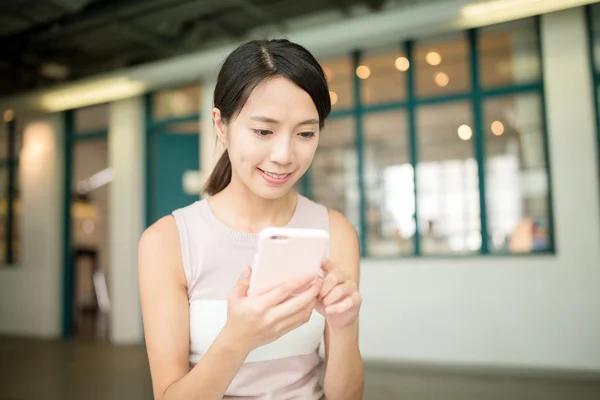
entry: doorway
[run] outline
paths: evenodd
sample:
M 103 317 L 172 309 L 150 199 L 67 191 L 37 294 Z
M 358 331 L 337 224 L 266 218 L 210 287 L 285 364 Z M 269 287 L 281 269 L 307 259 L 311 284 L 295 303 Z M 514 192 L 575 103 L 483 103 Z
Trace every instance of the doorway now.
M 109 184 L 112 178 L 108 155 L 108 104 L 103 104 L 66 112 L 65 122 L 67 161 L 65 181 L 67 201 L 65 209 L 66 216 L 65 227 L 65 265 L 63 311 L 63 336 L 86 341 L 108 341 L 109 309 L 108 289 L 106 285 L 109 268 L 109 226 Z
M 199 199 L 199 193 L 186 193 L 183 183 L 184 173 L 191 171 L 197 171 L 200 165 L 199 148 L 200 144 L 197 121 L 161 125 L 150 131 L 149 149 L 151 162 L 148 169 L 149 173 L 148 224 L 150 225 L 162 217 L 170 214 L 175 210 L 193 203 Z

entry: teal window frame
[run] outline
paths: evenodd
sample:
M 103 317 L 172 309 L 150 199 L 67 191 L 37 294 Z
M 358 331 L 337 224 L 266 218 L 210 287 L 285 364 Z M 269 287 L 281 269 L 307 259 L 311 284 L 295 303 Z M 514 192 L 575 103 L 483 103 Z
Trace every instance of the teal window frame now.
M 331 113 L 330 119 L 354 117 L 356 130 L 356 150 L 360 214 L 359 222 L 361 257 L 372 259 L 402 258 L 411 257 L 446 258 L 482 256 L 531 256 L 543 254 L 555 254 L 556 249 L 554 231 L 551 170 L 548 143 L 545 99 L 544 94 L 542 53 L 541 40 L 538 41 L 538 53 L 540 57 L 540 65 L 539 78 L 537 82 L 522 84 L 514 84 L 491 88 L 485 88 L 481 86 L 478 47 L 480 29 L 471 29 L 466 31 L 470 57 L 469 64 L 471 80 L 471 86 L 468 90 L 456 94 L 427 97 L 418 97 L 415 90 L 414 53 L 414 41 L 410 40 L 398 45 L 411 66 L 406 72 L 405 100 L 364 106 L 361 94 L 361 79 L 353 73 L 353 81 L 354 103 L 352 107 L 336 110 Z M 416 112 L 419 106 L 453 102 L 461 100 L 470 102 L 473 114 L 473 147 L 478 170 L 480 218 L 482 244 L 478 253 L 466 255 L 462 254 L 440 254 L 424 255 L 421 250 L 421 243 L 419 231 L 417 173 L 414 174 L 415 200 L 415 213 L 413 217 L 417 228 L 413 240 L 413 254 L 388 257 L 372 256 L 367 252 L 368 234 L 366 214 L 367 210 L 364 177 L 364 118 L 367 114 L 396 110 L 402 110 L 407 112 L 409 160 L 414 172 L 418 163 L 418 146 Z M 539 95 L 541 107 L 541 127 L 544 144 L 544 153 L 548 193 L 547 197 L 548 211 L 548 248 L 528 253 L 490 252 L 485 184 L 485 139 L 483 131 L 483 101 L 504 96 L 531 93 Z M 312 193 L 312 181 L 310 168 L 303 178 L 302 187 L 304 194 L 310 197 Z M 360 64 L 363 51 L 357 48 L 351 55 L 353 72 Z M 541 37 L 539 15 L 534 20 L 538 37 Z
M 13 267 L 18 265 L 14 252 L 13 244 L 15 235 L 14 228 L 15 211 L 14 206 L 16 195 L 16 189 L 17 171 L 19 163 L 18 154 L 15 147 L 16 146 L 18 131 L 17 133 L 16 116 L 9 121 L 4 123 L 7 129 L 6 143 L 0 145 L 6 145 L 8 150 L 6 159 L 0 159 L 0 169 L 6 169 L 8 173 L 8 178 L 6 190 L 7 196 L 7 219 L 4 228 L 5 229 L 4 236 L 5 241 L 4 245 L 6 250 L 6 258 L 1 267 Z
M 598 8 L 600 11 L 600 4 L 590 4 L 585 7 L 586 26 L 588 37 L 588 44 L 590 72 L 592 77 L 592 89 L 594 109 L 596 136 L 597 166 L 600 182 L 600 97 L 599 93 L 600 89 L 600 66 L 596 62 L 596 56 L 594 52 L 594 47 L 596 43 L 596 38 L 594 34 L 593 8 Z M 600 31 L 600 26 L 598 26 L 598 30 Z

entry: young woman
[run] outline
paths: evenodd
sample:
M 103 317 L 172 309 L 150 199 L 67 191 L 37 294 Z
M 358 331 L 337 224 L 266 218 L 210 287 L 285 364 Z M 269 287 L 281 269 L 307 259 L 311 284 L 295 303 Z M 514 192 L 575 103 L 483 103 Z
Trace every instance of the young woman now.
M 146 230 L 139 243 L 139 282 L 147 350 L 156 399 L 278 399 L 361 399 L 364 385 L 362 361 L 358 345 L 358 315 L 362 299 L 358 291 L 359 275 L 359 248 L 356 232 L 344 216 L 293 192 L 292 187 L 308 169 L 318 145 L 320 134 L 331 108 L 328 86 L 322 68 L 306 49 L 286 40 L 247 42 L 232 52 L 222 64 L 214 94 L 213 122 L 219 139 L 226 148 L 207 183 L 207 198 L 175 211 Z M 323 261 L 324 278 L 287 282 L 260 296 L 248 297 L 247 292 L 259 230 L 269 226 L 327 229 L 332 240 Z M 320 359 L 318 349 L 324 336 L 325 362 Z

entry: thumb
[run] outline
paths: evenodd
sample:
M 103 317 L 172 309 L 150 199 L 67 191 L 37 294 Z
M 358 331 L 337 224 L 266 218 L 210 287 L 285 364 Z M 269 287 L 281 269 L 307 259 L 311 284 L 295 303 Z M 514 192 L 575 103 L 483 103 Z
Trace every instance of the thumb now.
M 321 262 L 321 268 L 324 272 L 328 273 L 335 269 L 335 265 L 327 258 L 323 258 Z
M 237 297 L 243 297 L 247 295 L 250 280 L 251 270 L 248 265 L 244 265 L 242 272 L 233 290 Z

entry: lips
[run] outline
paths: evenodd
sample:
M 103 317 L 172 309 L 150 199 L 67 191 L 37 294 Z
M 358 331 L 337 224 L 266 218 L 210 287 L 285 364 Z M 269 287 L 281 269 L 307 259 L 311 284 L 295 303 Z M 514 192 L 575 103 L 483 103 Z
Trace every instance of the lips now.
M 260 174 L 267 183 L 271 185 L 281 185 L 287 182 L 289 178 L 291 175 L 291 173 L 276 173 L 268 171 L 263 170 L 259 168 L 257 168 Z

